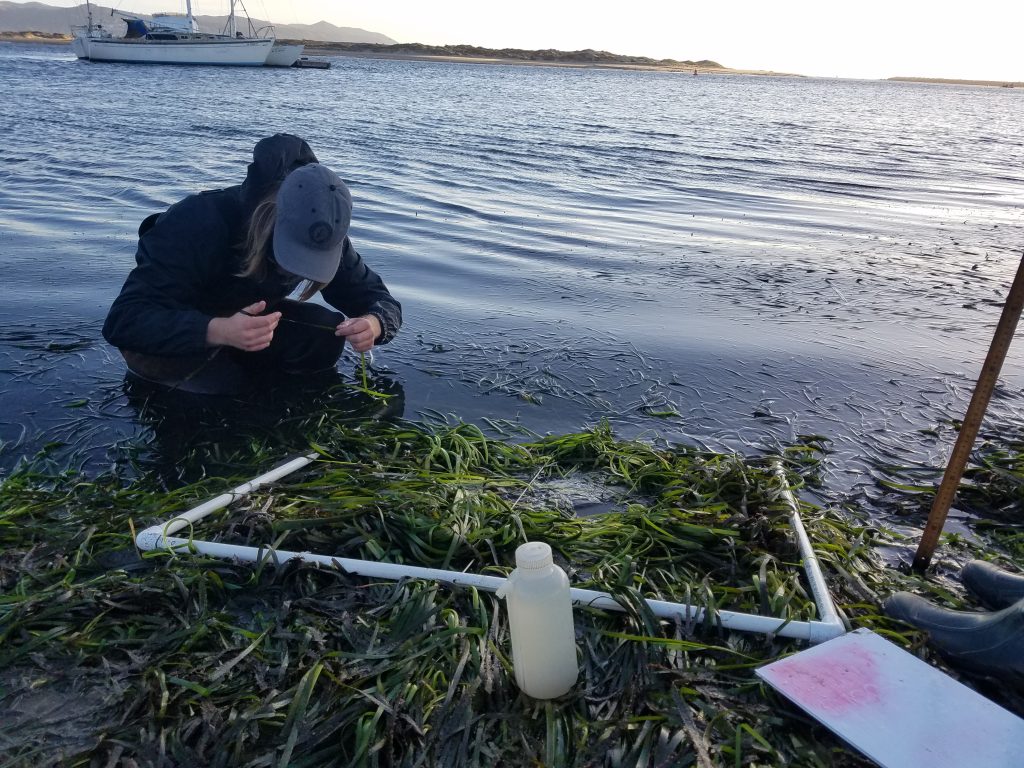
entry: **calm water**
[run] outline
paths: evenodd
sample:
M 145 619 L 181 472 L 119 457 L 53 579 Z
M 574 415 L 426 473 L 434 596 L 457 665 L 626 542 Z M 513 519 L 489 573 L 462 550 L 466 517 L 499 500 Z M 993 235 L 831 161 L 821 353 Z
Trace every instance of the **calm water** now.
M 122 390 L 123 366 L 99 335 L 102 318 L 131 266 L 138 222 L 188 193 L 239 182 L 257 139 L 284 130 L 305 136 L 321 159 L 350 182 L 356 202 L 353 240 L 405 306 L 405 331 L 374 360 L 404 389 L 406 417 L 435 412 L 516 420 L 536 431 L 576 429 L 608 416 L 620 432 L 750 451 L 810 433 L 834 440 L 830 473 L 835 489 L 868 488 L 877 462 L 943 464 L 952 439 L 943 422 L 962 415 L 1024 245 L 1024 91 L 879 82 L 710 76 L 336 58 L 330 71 L 265 71 L 86 64 L 64 47 L 0 45 L 0 258 L 4 290 L 0 310 L 0 468 L 54 438 L 98 450 L 142 429 Z M 1024 345 L 1011 351 L 988 425 L 1020 423 L 1024 397 Z

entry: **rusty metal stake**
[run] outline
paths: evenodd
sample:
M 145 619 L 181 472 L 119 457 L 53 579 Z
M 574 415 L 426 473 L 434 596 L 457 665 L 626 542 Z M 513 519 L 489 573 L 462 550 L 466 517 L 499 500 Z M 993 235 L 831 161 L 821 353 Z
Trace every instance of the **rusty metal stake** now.
M 957 438 L 944 475 L 933 503 L 923 535 L 913 561 L 913 569 L 922 573 L 929 565 L 954 497 L 956 493 L 1013 336 L 1024 305 L 1024 257 L 1022 257 L 999 321 L 985 361 Z

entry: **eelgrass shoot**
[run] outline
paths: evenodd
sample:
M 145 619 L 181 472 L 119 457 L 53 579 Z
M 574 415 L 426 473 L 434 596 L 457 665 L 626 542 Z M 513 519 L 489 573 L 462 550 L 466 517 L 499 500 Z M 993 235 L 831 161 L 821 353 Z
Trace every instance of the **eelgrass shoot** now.
M 866 766 L 870 764 L 759 683 L 752 671 L 757 665 L 805 646 L 775 637 L 724 632 L 713 624 L 656 619 L 641 598 L 656 597 L 796 619 L 812 618 L 816 610 L 802 580 L 777 479 L 763 459 L 617 440 L 606 425 L 581 433 L 514 442 L 490 438 L 469 424 L 351 423 L 321 420 L 309 437 L 322 458 L 299 477 L 252 495 L 195 528 L 197 538 L 500 574 L 512 569 L 514 548 L 525 539 L 547 540 L 575 585 L 610 591 L 629 609 L 624 614 L 583 608 L 575 612 L 581 678 L 571 693 L 550 703 L 528 699 L 514 685 L 504 604 L 492 594 L 430 582 L 371 582 L 331 568 L 252 566 L 186 554 L 136 553 L 131 531 L 165 519 L 268 468 L 265 452 L 237 465 L 238 478 L 210 479 L 167 492 L 145 477 L 126 482 L 115 474 L 41 473 L 27 466 L 4 482 L 0 492 L 0 748 L 6 765 L 303 766 Z M 880 532 L 839 514 L 805 505 L 802 512 L 839 604 L 853 626 L 870 626 L 909 646 L 921 640 L 878 616 L 876 591 L 899 587 L 901 574 L 880 568 L 872 549 Z M 582 519 L 573 512 L 591 488 L 614 510 Z M 796 445 L 787 460 L 793 486 L 809 468 L 807 445 Z M 579 498 L 550 493 L 570 481 Z

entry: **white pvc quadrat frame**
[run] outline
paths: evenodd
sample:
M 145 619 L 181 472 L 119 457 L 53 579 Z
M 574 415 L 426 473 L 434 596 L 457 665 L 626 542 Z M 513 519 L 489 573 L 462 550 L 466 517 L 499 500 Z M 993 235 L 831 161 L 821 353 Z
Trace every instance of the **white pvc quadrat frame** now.
M 178 537 L 172 535 L 263 486 L 274 482 L 310 464 L 318 458 L 317 454 L 309 454 L 292 460 L 194 508 L 166 522 L 151 526 L 137 535 L 136 544 L 141 551 L 165 549 L 175 552 L 194 552 L 214 557 L 252 562 L 268 562 L 277 565 L 293 560 L 316 563 L 364 577 L 391 580 L 407 578 L 430 580 L 495 592 L 506 583 L 506 578 L 485 575 L 281 550 L 270 547 L 255 547 L 225 544 Z M 780 464 L 776 463 L 773 470 L 783 483 L 783 495 L 790 510 L 790 522 L 798 543 L 805 571 L 820 620 L 790 621 L 775 617 L 720 610 L 714 612 L 714 621 L 724 629 L 769 634 L 819 643 L 846 633 L 846 628 L 834 606 L 818 562 L 799 515 L 799 509 Z M 648 599 L 646 603 L 653 614 L 663 618 L 702 622 L 707 612 L 704 608 L 687 604 Z M 625 610 L 609 593 L 571 587 L 570 593 L 575 606 L 583 605 L 617 611 Z

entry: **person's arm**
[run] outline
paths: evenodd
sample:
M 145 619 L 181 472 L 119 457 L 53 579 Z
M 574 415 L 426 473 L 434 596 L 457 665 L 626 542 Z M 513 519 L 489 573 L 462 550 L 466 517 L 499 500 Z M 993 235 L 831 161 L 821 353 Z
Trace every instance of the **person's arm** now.
M 368 267 L 353 247 L 350 240 L 346 237 L 341 264 L 334 278 L 322 291 L 323 298 L 333 306 L 348 315 L 350 319 L 339 325 L 338 334 L 347 336 L 356 351 L 364 351 L 376 344 L 385 344 L 391 341 L 398 332 L 402 323 L 401 304 L 393 298 L 380 276 Z M 359 349 L 364 339 L 371 330 L 373 333 L 369 347 Z
M 205 353 L 209 346 L 208 331 L 212 317 L 199 309 L 206 287 L 217 283 L 226 267 L 223 254 L 230 246 L 228 228 L 210 203 L 201 197 L 190 197 L 168 209 L 140 238 L 136 257 L 137 265 L 129 275 L 119 295 L 113 303 L 104 324 L 103 333 L 108 342 L 121 349 L 161 356 L 185 356 Z

